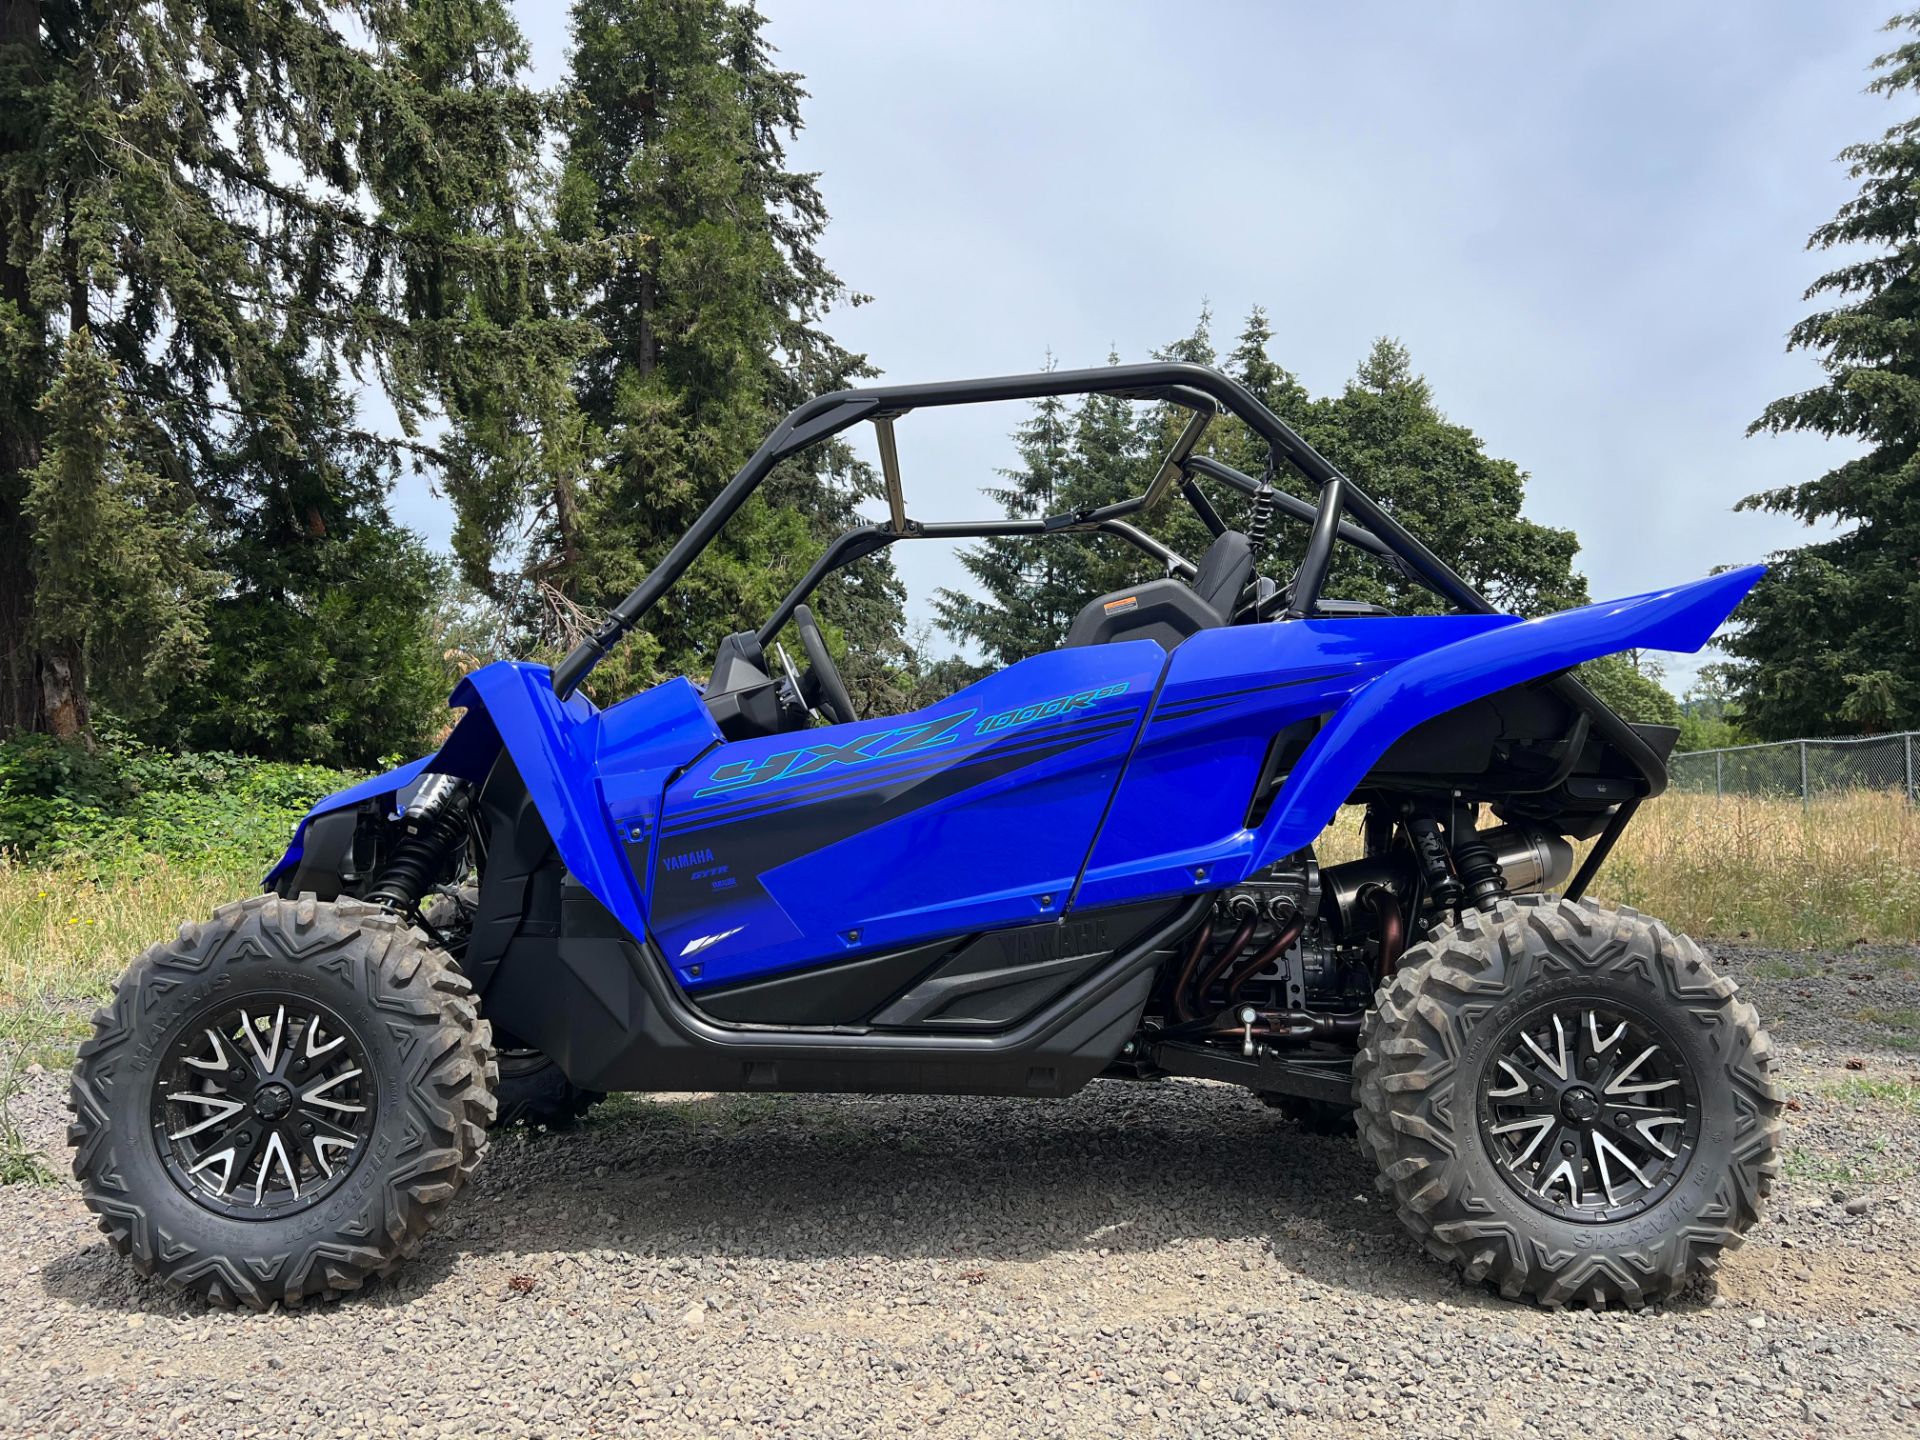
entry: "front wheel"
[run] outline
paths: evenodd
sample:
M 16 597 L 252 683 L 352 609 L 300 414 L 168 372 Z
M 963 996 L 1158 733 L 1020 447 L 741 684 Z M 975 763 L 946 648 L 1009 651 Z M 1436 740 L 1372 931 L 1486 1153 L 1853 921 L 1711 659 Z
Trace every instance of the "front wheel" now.
M 448 957 L 381 907 L 350 900 L 329 903 L 264 895 L 223 907 L 207 922 L 182 926 L 178 938 L 152 947 L 132 965 L 78 1053 L 70 1094 L 74 1174 L 112 1244 L 140 1270 L 221 1304 L 268 1305 L 335 1296 L 389 1271 L 414 1250 L 478 1164 L 494 1109 L 495 1064 L 488 1025 L 479 1018 L 470 986 Z
M 1714 974 L 1696 943 L 1629 909 L 1527 896 L 1463 920 L 1410 950 L 1365 1023 L 1354 1075 L 1360 1134 L 1405 1225 L 1435 1256 L 1512 1298 L 1528 1297 L 1546 1305 L 1642 1303 L 1671 1294 L 1742 1241 L 1778 1173 L 1782 1096 L 1772 1081 L 1770 1040 L 1732 982 Z

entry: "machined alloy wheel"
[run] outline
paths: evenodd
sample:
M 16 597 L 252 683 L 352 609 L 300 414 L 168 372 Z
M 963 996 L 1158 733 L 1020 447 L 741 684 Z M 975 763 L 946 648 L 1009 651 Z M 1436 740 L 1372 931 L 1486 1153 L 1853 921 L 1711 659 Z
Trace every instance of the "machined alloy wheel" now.
M 1494 1065 L 1483 1073 L 1478 1117 L 1481 1134 L 1506 1181 L 1545 1213 L 1591 1223 L 1625 1219 L 1646 1210 L 1675 1187 L 1698 1144 L 1702 1111 L 1697 1085 L 1677 1045 L 1651 1021 L 1617 1001 L 1553 1001 L 1517 1018 L 1494 1044 Z
M 1777 1174 L 1783 1097 L 1773 1082 L 1770 1041 L 1732 982 L 1715 974 L 1696 943 L 1629 909 L 1529 895 L 1465 916 L 1409 950 L 1364 1023 L 1354 1077 L 1360 1134 L 1404 1225 L 1432 1255 L 1508 1295 L 1551 1305 L 1646 1304 L 1713 1270 L 1755 1222 Z
M 495 1109 L 491 1035 L 464 976 L 419 932 L 375 904 L 263 895 L 230 905 L 143 954 L 128 971 L 78 1054 L 70 1092 L 75 1175 L 108 1240 L 140 1270 L 218 1303 L 266 1306 L 338 1295 L 390 1271 L 417 1248 L 477 1165 Z
M 373 1133 L 377 1104 L 363 1046 L 344 1021 L 314 1000 L 265 994 L 237 1004 L 223 1000 L 181 1030 L 163 1061 L 152 1104 L 156 1142 L 170 1175 L 190 1196 L 214 1211 L 244 1219 L 287 1214 L 313 1206 L 351 1174 Z

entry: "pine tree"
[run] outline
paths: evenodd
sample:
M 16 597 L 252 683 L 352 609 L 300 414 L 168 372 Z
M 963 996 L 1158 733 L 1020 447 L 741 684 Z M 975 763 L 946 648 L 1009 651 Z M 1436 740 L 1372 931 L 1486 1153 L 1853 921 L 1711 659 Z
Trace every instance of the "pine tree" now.
M 31 571 L 36 587 L 31 635 L 40 652 L 40 680 L 50 732 L 68 738 L 86 735 L 90 726 L 88 664 L 101 670 L 100 691 L 126 715 L 139 715 L 167 680 L 201 668 L 206 634 L 200 606 L 217 577 L 202 564 L 203 546 L 195 516 L 181 507 L 179 490 L 164 484 L 145 462 L 131 435 L 113 361 L 98 351 L 85 328 L 67 337 L 59 370 L 41 403 L 40 460 L 26 476 L 21 531 L 32 538 Z
M 1440 413 L 1427 382 L 1414 371 L 1406 348 L 1395 341 L 1380 339 L 1340 395 L 1317 400 L 1308 410 L 1302 432 L 1322 453 L 1501 609 L 1528 616 L 1548 612 L 1585 600 L 1585 583 L 1570 567 L 1579 542 L 1572 532 L 1540 525 L 1520 515 L 1528 475 L 1511 462 L 1488 455 L 1480 438 Z M 1445 603 L 1347 547 L 1339 547 L 1328 594 L 1374 600 L 1407 611 L 1443 610 Z
M 1151 453 L 1153 423 L 1135 413 L 1135 402 L 1112 394 L 1091 393 L 1082 397 L 1072 411 L 1071 439 L 1057 508 L 1064 512 L 1098 507 L 1140 494 L 1150 481 L 1157 456 Z M 1089 536 L 1067 540 L 1060 566 L 1060 583 L 1078 590 L 1081 602 L 1158 574 L 1155 563 L 1132 546 L 1111 537 Z M 1122 363 L 1116 351 L 1107 356 L 1109 366 Z
M 588 455 L 577 485 L 565 497 L 522 492 L 506 506 L 540 504 L 551 518 L 531 560 L 583 625 L 642 579 L 756 447 L 778 416 L 813 394 L 873 372 L 820 329 L 820 316 L 848 293 L 817 253 L 827 214 L 813 177 L 787 168 L 783 146 L 802 124 L 800 77 L 775 67 L 753 8 L 736 0 L 577 0 L 558 218 L 561 234 L 574 242 L 607 242 L 619 256 L 587 309 L 604 342 L 584 357 L 574 378 Z M 803 573 L 824 540 L 855 521 L 855 504 L 877 487 L 844 445 L 827 445 L 782 467 L 647 619 L 645 631 L 596 673 L 596 692 L 612 695 L 663 672 L 700 669 L 722 635 L 766 612 Z M 869 666 L 898 656 L 902 593 L 883 554 L 842 573 L 822 592 L 821 617 L 857 654 L 849 681 L 870 682 Z
M 161 713 L 140 728 L 158 740 L 189 747 L 302 757 L 319 764 L 372 767 L 386 754 L 423 746 L 443 709 L 449 678 L 432 641 L 431 621 L 445 569 L 416 536 L 392 523 L 385 503 L 398 464 L 390 445 L 351 436 L 352 402 L 332 375 L 290 357 L 281 371 L 289 406 L 311 441 L 295 450 L 283 446 L 272 432 L 242 420 L 200 474 L 212 561 L 228 578 L 206 611 L 207 662 L 193 684 L 176 687 Z
M 953 637 L 972 642 L 996 665 L 1007 665 L 1036 652 L 1057 648 L 1086 596 L 1074 579 L 1078 572 L 1068 551 L 1082 542 L 1071 536 L 989 538 L 960 551 L 959 559 L 978 584 L 976 593 L 939 590 L 934 601 L 941 628 Z M 1009 518 L 1032 519 L 1059 512 L 1069 461 L 1069 418 L 1064 400 L 1045 396 L 1033 404 L 1031 415 L 1013 432 L 1021 466 L 999 472 L 1008 484 L 983 488 Z
M 349 368 L 377 379 L 409 428 L 438 408 L 485 418 L 490 398 L 514 394 L 580 327 L 541 308 L 566 267 L 528 226 L 544 121 L 542 103 L 515 79 L 525 49 L 502 0 L 374 0 L 355 8 L 353 39 L 319 0 L 272 6 L 147 6 L 127 0 L 11 0 L 0 16 L 0 87 L 9 111 L 0 146 L 0 468 L 0 727 L 86 736 L 89 685 L 115 698 L 163 684 L 155 665 L 170 660 L 175 682 L 193 661 L 211 598 L 188 551 L 216 528 L 196 523 L 204 485 L 222 469 L 246 506 L 276 503 L 229 463 L 236 448 L 270 444 L 283 459 L 320 444 L 369 442 L 345 409 L 304 404 L 314 374 L 350 394 Z M 78 625 L 56 611 L 56 596 L 76 591 L 134 596 L 173 642 L 154 655 L 117 655 L 108 625 Z M 71 550 L 48 540 L 84 525 L 83 499 L 139 511 L 120 544 Z M 85 433 L 103 443 L 79 447 L 60 437 Z M 43 483 L 56 460 L 67 481 Z
M 1525 614 L 1541 613 L 1584 601 L 1586 584 L 1570 566 L 1578 543 L 1570 532 L 1537 525 L 1520 514 L 1527 476 L 1512 463 L 1489 456 L 1474 433 L 1445 419 L 1402 346 L 1380 340 L 1341 395 L 1316 400 L 1267 353 L 1273 334 L 1263 311 L 1250 314 L 1225 367 L 1494 601 Z M 1089 599 L 1158 574 L 1154 562 L 1117 540 L 1062 539 L 1059 558 L 1050 559 L 1044 595 L 1028 567 L 1037 542 L 989 542 L 962 556 L 984 591 L 978 596 L 943 595 L 938 606 L 942 629 L 977 644 L 1001 664 L 1059 644 L 1075 612 Z M 1189 414 L 1168 404 L 1143 408 L 1113 395 L 1088 395 L 1072 408 L 1064 452 L 1056 443 L 1035 447 L 1058 426 L 1064 402 L 1046 401 L 1014 436 L 1023 460 L 1012 487 L 988 490 L 1010 516 L 1031 513 L 1032 495 L 1042 493 L 1054 512 L 1113 502 L 1142 493 Z M 1367 557 L 1340 547 L 1328 594 L 1385 603 L 1407 613 L 1444 609 L 1443 603 Z M 1267 445 L 1234 418 L 1213 425 L 1203 443 L 1204 452 L 1257 477 L 1267 470 Z M 1633 718 L 1653 720 L 1678 713 L 1671 697 L 1628 665 L 1600 677 Z M 1195 560 L 1212 538 L 1187 505 L 1175 499 L 1144 519 L 1145 529 Z M 1306 527 L 1274 518 L 1260 572 L 1283 581 L 1304 553 Z M 1156 353 L 1156 358 L 1215 364 L 1209 315 L 1204 309 L 1193 332 Z M 1245 528 L 1251 508 L 1246 498 L 1217 484 L 1202 486 L 1227 523 Z M 1273 475 L 1275 485 L 1310 500 L 1318 495 L 1282 464 Z
M 1845 533 L 1773 556 L 1771 569 L 1738 613 L 1744 624 L 1726 640 L 1744 726 L 1762 740 L 1920 728 L 1920 357 L 1911 341 L 1920 313 L 1920 129 L 1919 116 L 1896 123 L 1879 140 L 1851 146 L 1840 154 L 1861 192 L 1810 237 L 1809 248 L 1860 247 L 1869 251 L 1817 279 L 1803 298 L 1834 301 L 1792 328 L 1788 348 L 1820 352 L 1826 383 L 1769 405 L 1748 433 L 1803 431 L 1860 441 L 1867 452 L 1808 482 L 1751 495 L 1739 506 L 1846 525 Z M 1920 40 L 1908 39 L 1875 60 L 1871 92 L 1904 97 L 1920 83 Z M 1892 32 L 1920 32 L 1920 11 L 1890 21 Z

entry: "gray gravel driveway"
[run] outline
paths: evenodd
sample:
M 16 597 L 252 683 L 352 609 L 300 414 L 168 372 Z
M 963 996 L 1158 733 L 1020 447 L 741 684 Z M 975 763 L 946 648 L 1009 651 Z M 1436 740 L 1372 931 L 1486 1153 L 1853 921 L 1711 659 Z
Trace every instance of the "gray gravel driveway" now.
M 1705 1287 L 1643 1313 L 1542 1313 L 1468 1288 L 1423 1257 L 1386 1210 L 1353 1140 L 1308 1137 L 1242 1093 L 1206 1084 L 1097 1084 L 1071 1102 L 789 1097 L 621 1098 L 575 1133 L 501 1138 L 447 1224 L 395 1281 L 340 1304 L 266 1316 L 205 1310 L 141 1280 L 106 1248 L 71 1185 L 0 1188 L 0 1435 L 443 1435 L 1248 1435 L 1920 1435 L 1920 950 L 1813 954 L 1720 950 L 1774 1031 L 1792 1100 L 1785 1181 L 1769 1220 Z M 63 1076 L 34 1075 L 14 1107 L 30 1138 L 64 1163 Z

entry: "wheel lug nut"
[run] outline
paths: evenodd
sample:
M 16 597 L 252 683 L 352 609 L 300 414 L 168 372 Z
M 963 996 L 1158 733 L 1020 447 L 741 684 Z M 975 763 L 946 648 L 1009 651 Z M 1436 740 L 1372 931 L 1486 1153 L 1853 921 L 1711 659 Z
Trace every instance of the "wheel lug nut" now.
M 1597 1059 L 1593 1057 L 1588 1057 L 1583 1064 L 1583 1070 L 1590 1074 L 1596 1071 L 1598 1067 L 1598 1063 Z
M 1620 1114 L 1615 1117 L 1616 1125 L 1620 1128 L 1627 1128 L 1631 1123 L 1629 1115 L 1624 1114 Z
M 1563 1155 L 1572 1156 L 1575 1152 L 1576 1147 L 1573 1141 L 1569 1140 L 1562 1143 L 1561 1148 Z
M 1542 1087 L 1538 1086 L 1534 1086 L 1531 1091 L 1531 1098 L 1538 1101 L 1544 1097 L 1544 1091 Z

